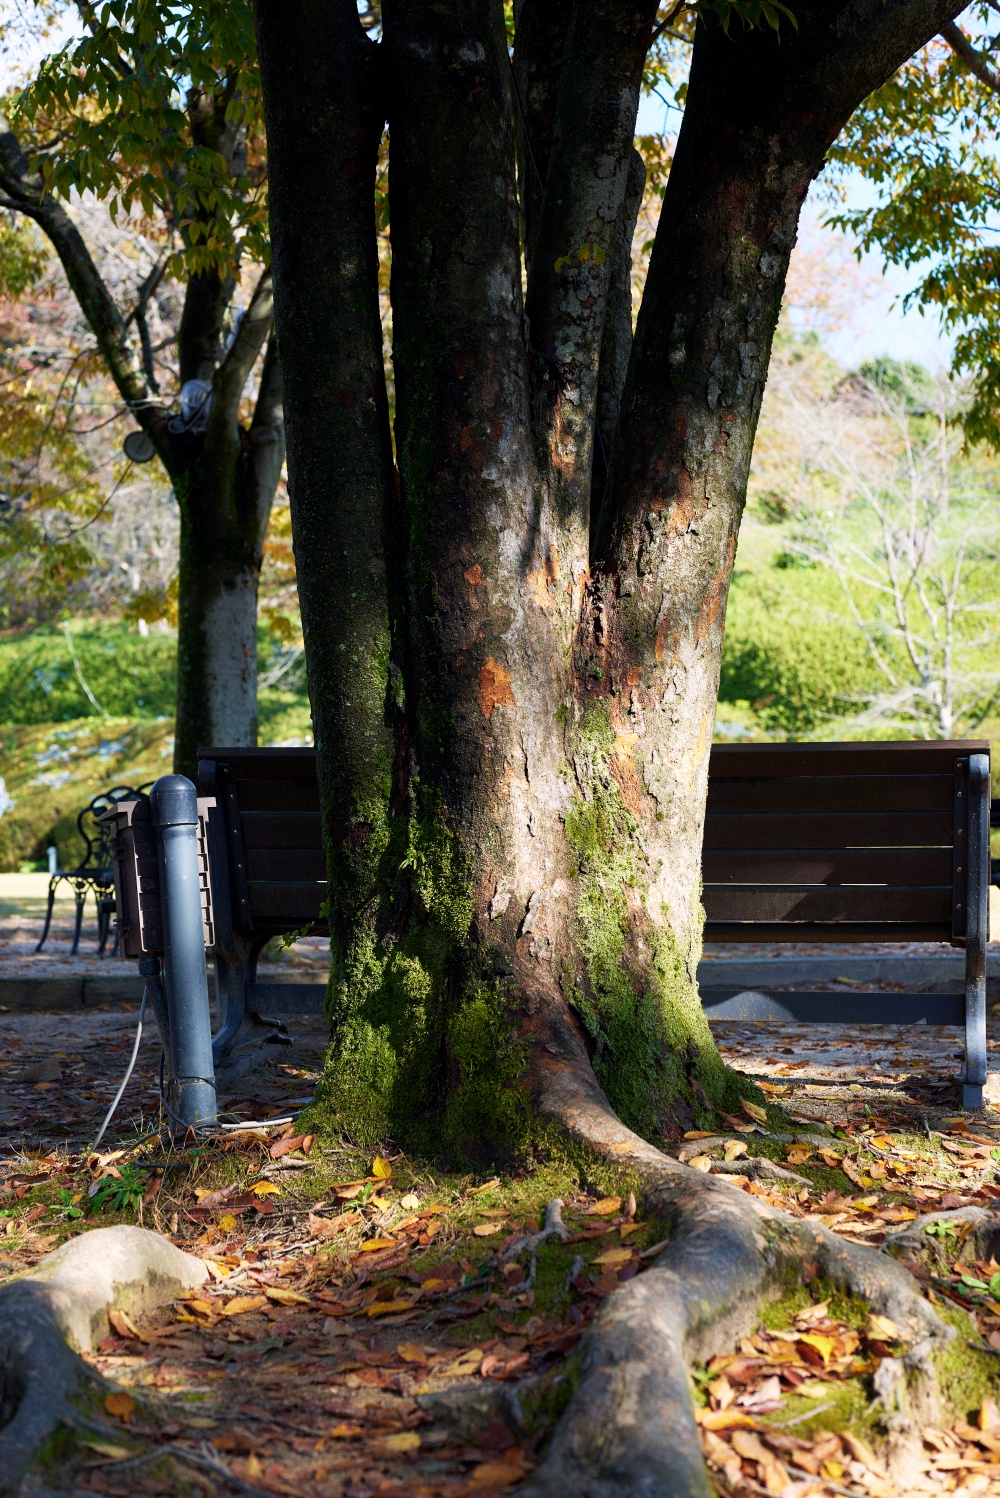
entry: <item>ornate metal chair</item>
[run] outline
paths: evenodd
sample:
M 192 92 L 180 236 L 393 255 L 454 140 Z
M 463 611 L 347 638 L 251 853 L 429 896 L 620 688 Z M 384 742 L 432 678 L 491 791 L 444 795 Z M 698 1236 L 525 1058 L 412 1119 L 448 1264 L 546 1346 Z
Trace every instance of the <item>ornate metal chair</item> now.
M 48 938 L 57 888 L 64 880 L 73 886 L 76 904 L 75 927 L 71 953 L 76 956 L 81 935 L 84 907 L 88 892 L 93 891 L 97 908 L 99 954 L 104 954 L 115 909 L 113 862 L 110 845 L 112 833 L 111 823 L 100 822 L 100 816 L 119 800 L 132 799 L 148 789 L 148 785 L 137 789 L 124 785 L 119 785 L 100 793 L 81 811 L 77 819 L 77 827 L 85 848 L 84 858 L 74 869 L 55 869 L 49 880 L 47 909 L 43 931 L 35 950 L 40 952 Z

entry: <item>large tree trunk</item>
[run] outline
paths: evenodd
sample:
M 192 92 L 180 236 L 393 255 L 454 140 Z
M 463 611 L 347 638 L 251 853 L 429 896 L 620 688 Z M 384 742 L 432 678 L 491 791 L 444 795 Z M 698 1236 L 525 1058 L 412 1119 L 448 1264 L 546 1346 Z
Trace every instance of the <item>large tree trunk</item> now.
M 319 1105 L 359 1143 L 391 1137 L 428 1153 L 497 1158 L 559 1134 L 636 1175 L 673 1231 L 661 1264 L 611 1298 L 581 1358 L 581 1386 L 529 1488 L 532 1493 L 708 1495 L 683 1361 L 727 1350 L 773 1287 L 793 1281 L 804 1259 L 887 1313 L 926 1351 L 943 1330 L 900 1269 L 667 1159 L 652 1142 L 754 1094 L 718 1057 L 698 997 L 700 846 L 726 600 L 767 362 L 801 202 L 843 120 L 957 7 L 954 0 L 861 0 L 802 9 L 780 36 L 699 21 L 689 99 L 631 355 L 625 301 L 628 244 L 641 185 L 630 145 L 653 0 L 518 4 L 514 96 L 501 0 L 383 0 L 383 42 L 365 39 L 353 0 L 255 0 L 272 179 L 272 226 L 289 438 L 291 496 L 331 888 L 331 1045 Z M 384 99 L 388 104 L 397 472 L 392 486 L 371 203 Z M 597 406 L 611 427 L 598 523 L 590 512 Z M 523 298 L 516 159 L 520 160 L 527 289 Z
M 292 503 L 334 904 L 328 1101 L 354 1133 L 500 1150 L 526 1138 L 536 1116 L 614 1118 L 650 1139 L 737 1105 L 744 1090 L 719 1059 L 698 999 L 701 835 L 726 599 L 767 363 L 801 202 L 843 120 L 946 16 L 946 0 L 872 0 L 864 7 L 805 10 L 781 35 L 699 22 L 687 105 L 626 380 L 628 244 L 642 186 L 630 146 L 654 0 L 604 0 L 596 7 L 519 5 L 514 91 L 499 0 L 385 0 L 382 45 L 367 40 L 348 0 L 291 23 L 269 0 L 257 4 L 273 184 L 272 215 L 290 435 Z M 388 101 L 398 499 L 387 503 L 389 447 L 375 276 L 372 183 L 383 96 Z M 597 408 L 609 425 L 600 519 L 590 517 Z M 519 155 L 528 279 L 523 315 L 516 161 Z

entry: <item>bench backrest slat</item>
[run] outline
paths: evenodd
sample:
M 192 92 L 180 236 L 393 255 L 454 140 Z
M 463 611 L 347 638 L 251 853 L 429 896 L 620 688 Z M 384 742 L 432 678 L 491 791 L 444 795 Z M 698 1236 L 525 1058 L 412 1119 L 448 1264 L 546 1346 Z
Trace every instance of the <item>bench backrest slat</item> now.
M 967 772 L 969 754 L 990 752 L 987 741 L 931 743 L 716 745 L 711 750 L 703 859 L 703 895 L 706 941 L 841 940 L 963 940 L 965 927 Z

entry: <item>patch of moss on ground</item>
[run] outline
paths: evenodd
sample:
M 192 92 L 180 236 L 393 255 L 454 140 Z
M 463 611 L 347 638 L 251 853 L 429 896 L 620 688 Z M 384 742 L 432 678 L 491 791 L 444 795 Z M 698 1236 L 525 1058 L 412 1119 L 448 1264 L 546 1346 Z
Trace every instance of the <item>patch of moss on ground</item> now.
M 787 1330 L 792 1327 L 796 1316 L 812 1305 L 827 1303 L 831 1320 L 843 1323 L 856 1330 L 865 1324 L 869 1315 L 869 1306 L 862 1299 L 849 1295 L 825 1277 L 816 1277 L 808 1286 L 796 1285 L 790 1289 L 779 1299 L 765 1302 L 761 1309 L 761 1324 L 769 1330 Z
M 825 1430 L 839 1432 L 849 1430 L 871 1441 L 873 1436 L 878 1439 L 880 1424 L 878 1412 L 871 1409 L 872 1397 L 868 1381 L 861 1376 L 829 1384 L 829 1395 L 820 1400 L 812 1400 L 790 1392 L 783 1410 L 761 1416 L 762 1421 L 781 1429 L 789 1425 L 796 1436 L 807 1439 Z
M 948 1344 L 934 1353 L 934 1362 L 942 1392 L 949 1406 L 961 1418 L 973 1422 L 985 1398 L 1000 1400 L 1000 1369 L 995 1355 L 979 1353 L 969 1346 L 970 1341 L 978 1344 L 981 1340 L 973 1315 L 945 1304 L 936 1304 L 935 1309 L 941 1320 L 954 1329 L 955 1333 Z

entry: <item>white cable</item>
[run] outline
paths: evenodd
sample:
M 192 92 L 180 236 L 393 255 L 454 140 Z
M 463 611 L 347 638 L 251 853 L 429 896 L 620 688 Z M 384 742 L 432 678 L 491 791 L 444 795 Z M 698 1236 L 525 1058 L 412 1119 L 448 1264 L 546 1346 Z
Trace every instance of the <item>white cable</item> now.
M 145 985 L 140 1006 L 137 1028 L 132 1054 L 124 1077 L 92 1146 L 92 1150 L 96 1150 L 116 1110 L 129 1081 L 137 1059 L 142 1033 L 142 1029 L 147 995 Z

